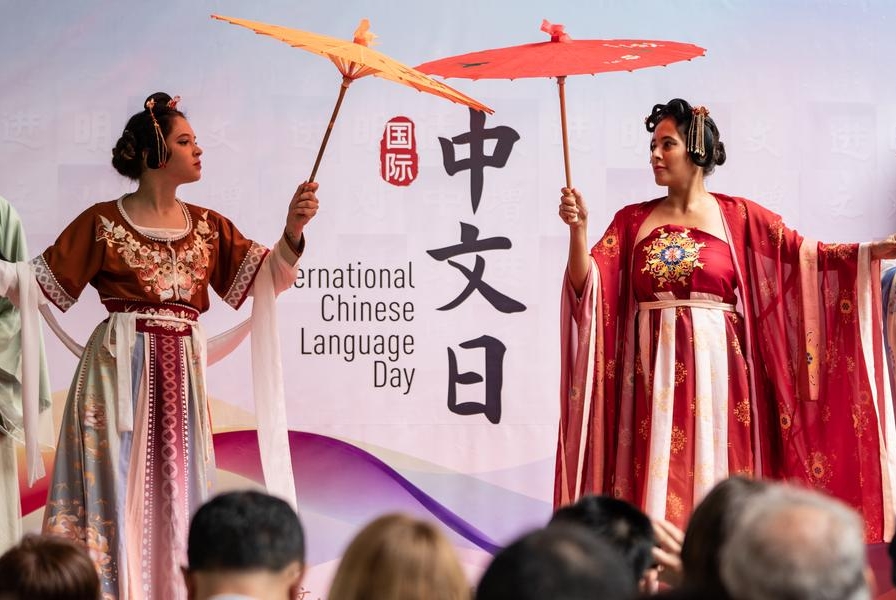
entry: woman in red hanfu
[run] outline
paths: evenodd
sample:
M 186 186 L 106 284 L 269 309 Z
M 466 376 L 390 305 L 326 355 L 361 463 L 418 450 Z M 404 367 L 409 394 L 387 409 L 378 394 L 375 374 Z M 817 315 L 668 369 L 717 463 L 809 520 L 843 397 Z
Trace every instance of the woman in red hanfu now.
M 86 544 L 100 576 L 104 598 L 186 598 L 179 567 L 184 564 L 189 518 L 211 491 L 214 460 L 204 372 L 210 356 L 223 352 L 204 333 L 196 319 L 209 308 L 210 288 L 236 309 L 252 294 L 252 339 L 253 373 L 262 461 L 268 489 L 296 505 L 285 419 L 276 324 L 273 303 L 276 294 L 292 285 L 304 245 L 303 228 L 318 211 L 317 184 L 302 184 L 289 203 L 283 234 L 272 250 L 244 237 L 224 216 L 177 199 L 177 187 L 200 179 L 202 151 L 190 125 L 169 94 L 155 93 L 147 99 L 143 110 L 132 116 L 112 152 L 112 164 L 119 173 L 140 183 L 135 192 L 89 207 L 64 229 L 54 244 L 29 263 L 0 263 L 0 294 L 16 300 L 23 314 L 23 364 L 28 362 L 35 310 L 49 301 L 63 311 L 71 307 L 88 283 L 96 289 L 109 317 L 97 326 L 82 353 L 64 411 L 43 531 L 72 538 Z M 25 388 L 24 429 L 30 479 L 41 474 L 35 427 L 37 403 Z M 224 347 L 235 343 L 233 336 L 222 341 Z
M 563 188 L 559 213 L 571 232 L 562 308 L 561 413 L 555 481 L 554 505 L 561 506 L 587 493 L 607 493 L 633 502 L 653 517 L 683 526 L 693 508 L 713 485 L 730 474 L 788 479 L 831 493 L 862 512 L 869 541 L 892 537 L 896 486 L 896 427 L 882 348 L 879 259 L 896 257 L 896 236 L 870 244 L 822 244 L 804 238 L 783 224 L 780 216 L 748 200 L 705 191 L 704 178 L 727 157 L 716 126 L 706 109 L 678 99 L 655 106 L 645 122 L 651 137 L 650 160 L 657 185 L 668 187 L 667 196 L 622 208 L 589 254 L 587 242 L 588 211 L 579 191 Z

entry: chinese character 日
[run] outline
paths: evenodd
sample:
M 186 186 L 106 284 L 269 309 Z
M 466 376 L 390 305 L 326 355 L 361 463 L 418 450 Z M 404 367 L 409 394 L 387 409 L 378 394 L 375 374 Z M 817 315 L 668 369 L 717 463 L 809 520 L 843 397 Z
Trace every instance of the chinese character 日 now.
M 476 339 L 467 341 L 459 344 L 461 348 L 467 349 L 482 348 L 485 352 L 485 379 L 477 372 L 469 372 L 459 373 L 456 355 L 452 349 L 448 347 L 449 372 L 448 407 L 451 412 L 460 415 L 484 414 L 491 423 L 499 424 L 501 416 L 501 395 L 503 383 L 503 361 L 506 350 L 506 346 L 499 340 L 487 335 L 483 335 Z M 485 399 L 483 403 L 469 402 L 457 402 L 457 384 L 470 385 L 484 382 L 485 386 Z

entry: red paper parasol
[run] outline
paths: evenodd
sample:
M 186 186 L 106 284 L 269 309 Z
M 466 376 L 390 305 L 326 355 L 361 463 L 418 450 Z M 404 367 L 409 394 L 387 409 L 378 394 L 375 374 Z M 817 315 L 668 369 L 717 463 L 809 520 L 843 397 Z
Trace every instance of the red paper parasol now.
M 540 29 L 552 36 L 550 41 L 481 51 L 440 59 L 422 64 L 414 68 L 425 73 L 443 76 L 473 79 L 510 79 L 536 77 L 556 77 L 559 91 L 564 162 L 567 187 L 572 187 L 570 171 L 564 88 L 566 75 L 589 74 L 617 71 L 626 71 L 655 66 L 661 66 L 705 55 L 705 49 L 691 44 L 668 41 L 612 39 L 600 40 L 573 40 L 564 31 L 563 25 L 550 23 L 544 20 Z

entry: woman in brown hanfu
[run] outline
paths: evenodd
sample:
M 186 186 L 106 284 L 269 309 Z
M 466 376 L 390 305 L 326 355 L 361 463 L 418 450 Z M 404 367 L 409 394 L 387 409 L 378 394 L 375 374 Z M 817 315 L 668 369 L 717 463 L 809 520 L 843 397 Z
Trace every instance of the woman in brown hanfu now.
M 186 563 L 185 550 L 190 515 L 209 496 L 214 459 L 205 383 L 205 366 L 218 350 L 208 343 L 197 319 L 208 309 L 210 288 L 236 309 L 252 294 L 253 368 L 261 453 L 268 489 L 295 504 L 281 384 L 270 384 L 279 378 L 279 349 L 273 303 L 276 294 L 292 285 L 304 243 L 303 228 L 318 211 L 317 184 L 302 184 L 289 203 L 283 235 L 271 250 L 243 236 L 229 220 L 213 211 L 180 201 L 175 194 L 179 185 L 200 180 L 202 151 L 189 123 L 171 96 L 158 92 L 147 99 L 143 110 L 130 118 L 112 153 L 112 164 L 119 173 L 140 183 L 135 191 L 115 200 L 92 205 L 71 222 L 45 252 L 31 261 L 28 272 L 11 263 L 0 264 L 0 293 L 14 297 L 25 310 L 48 301 L 64 311 L 71 307 L 88 284 L 95 288 L 110 316 L 96 327 L 83 351 L 65 406 L 43 530 L 85 542 L 100 574 L 104 598 L 185 598 L 179 568 Z
M 563 188 L 559 211 L 571 234 L 563 301 L 561 415 L 555 482 L 555 505 L 564 505 L 587 493 L 606 493 L 631 501 L 653 517 L 683 526 L 695 504 L 719 481 L 732 474 L 793 480 L 838 496 L 863 513 L 869 541 L 893 535 L 896 491 L 896 429 L 881 341 L 880 259 L 896 257 L 896 236 L 869 244 L 823 244 L 804 238 L 783 224 L 781 217 L 751 201 L 706 191 L 703 179 L 727 158 L 717 127 L 706 109 L 676 99 L 655 106 L 645 123 L 651 136 L 650 159 L 656 184 L 667 188 L 666 196 L 620 209 L 601 240 L 589 250 L 587 243 L 588 210 L 579 191 Z

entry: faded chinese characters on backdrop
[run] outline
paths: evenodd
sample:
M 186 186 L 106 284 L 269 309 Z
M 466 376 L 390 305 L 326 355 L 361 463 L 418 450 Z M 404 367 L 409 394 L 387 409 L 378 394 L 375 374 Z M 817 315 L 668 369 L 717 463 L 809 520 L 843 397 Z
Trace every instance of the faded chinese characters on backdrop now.
M 301 326 L 299 334 L 299 350 L 302 355 L 338 357 L 349 363 L 359 360 L 370 360 L 373 387 L 398 389 L 406 396 L 412 389 L 416 369 L 408 363 L 414 353 L 414 335 L 394 327 L 413 322 L 415 315 L 415 304 L 408 300 L 371 299 L 369 293 L 377 291 L 388 292 L 415 288 L 413 261 L 389 267 L 368 265 L 359 260 L 334 267 L 300 268 L 295 288 L 318 290 L 319 318 L 326 328 L 345 326 L 350 331 L 344 334 L 312 332 Z M 457 350 L 447 347 L 447 408 L 453 413 L 466 416 L 482 414 L 492 423 L 500 423 L 501 413 L 504 357 L 508 347 L 500 340 L 485 332 L 477 338 L 457 342 L 462 350 L 481 351 L 484 362 L 480 372 L 459 370 Z M 457 296 L 435 310 L 451 312 L 477 291 L 493 309 L 506 316 L 526 311 L 525 304 L 503 293 L 487 281 L 485 252 L 512 249 L 512 241 L 505 236 L 480 237 L 480 229 L 473 224 L 460 221 L 460 242 L 427 251 L 430 258 L 453 267 L 466 281 Z M 470 109 L 470 131 L 448 138 L 439 137 L 445 172 L 450 176 L 469 170 L 472 213 L 476 214 L 482 196 L 486 167 L 504 168 L 520 135 L 513 129 L 504 125 L 485 129 L 485 114 Z M 413 122 L 405 117 L 395 117 L 387 123 L 380 145 L 381 177 L 392 185 L 409 185 L 417 175 L 417 156 Z M 458 401 L 458 385 L 480 385 L 479 401 Z M 454 146 L 469 145 L 469 158 L 456 160 Z M 475 256 L 472 269 L 453 259 L 469 255 Z M 496 141 L 492 155 L 485 152 L 487 140 Z M 356 324 L 364 324 L 369 327 L 363 334 L 357 331 Z M 376 327 L 390 327 L 388 332 L 374 332 Z

